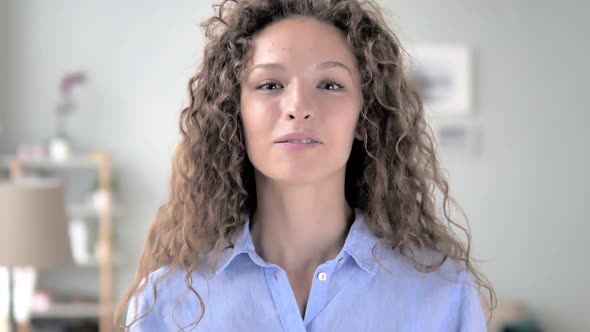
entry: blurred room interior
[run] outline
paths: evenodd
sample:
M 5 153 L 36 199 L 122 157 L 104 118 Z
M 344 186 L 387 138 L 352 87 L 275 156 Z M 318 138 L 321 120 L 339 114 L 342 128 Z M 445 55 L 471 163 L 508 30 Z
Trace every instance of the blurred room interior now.
M 452 193 L 469 218 L 477 267 L 487 276 L 495 288 L 499 300 L 494 329 L 499 331 L 510 324 L 524 332 L 534 324 L 544 331 L 590 331 L 590 315 L 586 314 L 590 293 L 590 267 L 585 239 L 590 233 L 590 150 L 589 109 L 583 98 L 589 86 L 585 75 L 590 75 L 589 2 L 581 0 L 552 1 L 416 0 L 380 0 L 386 17 L 414 60 L 412 71 L 427 100 L 442 164 L 449 175 Z M 212 1 L 78 1 L 0 0 L 0 180 L 35 177 L 64 179 L 68 221 L 67 234 L 72 255 L 70 265 L 35 268 L 35 287 L 29 309 L 18 325 L 37 331 L 99 331 L 109 331 L 113 308 L 132 281 L 146 233 L 158 207 L 166 201 L 172 153 L 179 137 L 177 118 L 187 100 L 186 85 L 201 59 L 203 36 L 198 24 L 213 13 Z M 7 320 L 7 268 L 0 269 L 0 319 Z M 35 248 L 31 237 L 18 238 L 19 248 Z M 16 269 L 13 278 L 30 275 Z

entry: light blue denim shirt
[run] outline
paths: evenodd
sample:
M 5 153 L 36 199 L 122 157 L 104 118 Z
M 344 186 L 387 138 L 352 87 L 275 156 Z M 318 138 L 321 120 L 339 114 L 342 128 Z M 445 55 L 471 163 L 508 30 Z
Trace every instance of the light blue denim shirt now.
M 376 246 L 374 253 L 378 261 L 373 258 L 371 250 L 378 240 L 365 223 L 365 216 L 360 209 L 355 209 L 355 220 L 349 231 L 343 247 L 337 257 L 318 266 L 315 272 L 304 316 L 302 317 L 285 271 L 277 265 L 266 262 L 255 251 L 250 232 L 250 219 L 246 217 L 244 226 L 233 234 L 235 246 L 224 250 L 217 264 L 213 263 L 212 254 L 203 260 L 191 275 L 190 281 L 205 303 L 204 315 L 197 326 L 188 326 L 201 316 L 201 306 L 197 295 L 189 291 L 185 283 L 185 270 L 178 268 L 157 284 L 157 298 L 153 296 L 152 286 L 168 269 L 167 265 L 150 274 L 144 291 L 136 294 L 138 315 L 144 314 L 156 303 L 152 311 L 131 326 L 130 331 L 182 331 L 211 331 L 220 332 L 229 331 L 284 332 L 408 331 L 432 332 L 441 331 L 486 331 L 484 312 L 471 274 L 449 259 L 436 272 L 426 273 L 417 271 L 408 258 L 383 245 Z M 127 323 L 133 321 L 135 305 L 132 299 L 127 312 Z

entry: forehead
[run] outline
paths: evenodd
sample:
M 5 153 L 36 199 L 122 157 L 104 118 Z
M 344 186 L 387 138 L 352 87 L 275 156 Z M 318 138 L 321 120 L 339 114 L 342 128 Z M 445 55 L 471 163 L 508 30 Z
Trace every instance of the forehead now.
M 313 18 L 297 16 L 281 20 L 268 26 L 257 34 L 252 41 L 253 50 L 251 64 L 270 62 L 285 62 L 293 64 L 314 64 L 326 61 L 336 61 L 344 63 L 348 67 L 356 66 L 356 60 L 349 44 L 341 31 L 334 26 L 328 23 L 321 22 Z

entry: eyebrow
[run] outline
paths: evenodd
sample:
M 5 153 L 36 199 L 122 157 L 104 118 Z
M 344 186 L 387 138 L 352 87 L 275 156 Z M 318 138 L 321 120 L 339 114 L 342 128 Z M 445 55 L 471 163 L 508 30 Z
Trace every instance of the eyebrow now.
M 252 67 L 249 71 L 249 73 L 253 72 L 255 69 L 270 70 L 285 70 L 285 66 L 280 63 L 262 63 L 264 64 L 259 64 Z M 318 69 L 322 69 L 339 68 L 337 67 L 343 68 L 348 71 L 352 77 L 352 72 L 348 67 L 341 63 L 336 61 L 327 61 L 316 65 L 315 68 Z

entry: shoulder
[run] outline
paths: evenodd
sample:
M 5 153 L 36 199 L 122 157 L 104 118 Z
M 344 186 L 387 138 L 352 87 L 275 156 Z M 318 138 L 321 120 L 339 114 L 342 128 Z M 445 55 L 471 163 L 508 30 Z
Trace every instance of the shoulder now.
M 377 260 L 376 285 L 387 293 L 392 291 L 391 295 L 401 292 L 408 296 L 426 297 L 436 301 L 449 302 L 445 305 L 451 305 L 457 302 L 459 298 L 464 292 L 466 284 L 473 284 L 471 276 L 462 263 L 452 259 L 432 250 L 422 249 L 415 249 L 410 253 L 396 249 L 382 247 L 378 251 Z
M 392 272 L 399 277 L 401 276 L 411 278 L 419 278 L 423 279 L 428 277 L 449 279 L 449 281 L 459 282 L 466 277 L 464 275 L 467 271 L 463 264 L 446 256 L 442 253 L 431 249 L 412 247 L 408 249 L 402 250 L 398 248 L 393 249 L 384 245 L 379 245 L 376 256 L 381 272 Z
M 432 250 L 422 249 L 414 249 L 413 256 L 405 255 L 398 250 L 387 249 L 389 250 L 380 250 L 380 258 L 383 262 L 382 267 L 378 269 L 377 275 L 380 292 L 392 298 L 403 297 L 416 305 L 415 313 L 423 311 L 424 317 L 428 316 L 436 321 L 443 322 L 450 330 L 465 331 L 485 331 L 485 318 L 478 288 L 470 271 L 460 262 L 447 257 L 440 253 Z M 439 267 L 430 271 L 422 271 L 414 265 L 414 261 L 423 264 L 429 265 L 441 263 Z
M 202 285 L 206 284 L 213 276 L 210 259 L 208 256 L 204 255 L 200 260 L 198 265 L 189 273 L 186 267 L 180 266 L 174 266 L 167 264 L 150 273 L 143 280 L 140 286 L 145 285 L 138 293 L 145 299 L 150 299 L 153 293 L 157 293 L 158 298 L 162 297 L 165 299 L 175 295 L 180 296 L 190 289 L 189 286 L 200 289 Z M 158 295 L 162 292 L 163 296 Z
M 188 324 L 201 314 L 200 302 L 193 300 L 193 294 L 198 293 L 202 300 L 206 301 L 208 295 L 206 286 L 207 280 L 206 276 L 198 276 L 201 271 L 200 267 L 188 276 L 185 267 L 173 267 L 169 265 L 165 265 L 152 272 L 143 279 L 130 301 L 127 309 L 126 324 L 134 323 L 129 331 L 158 330 L 166 330 L 170 326 Z

